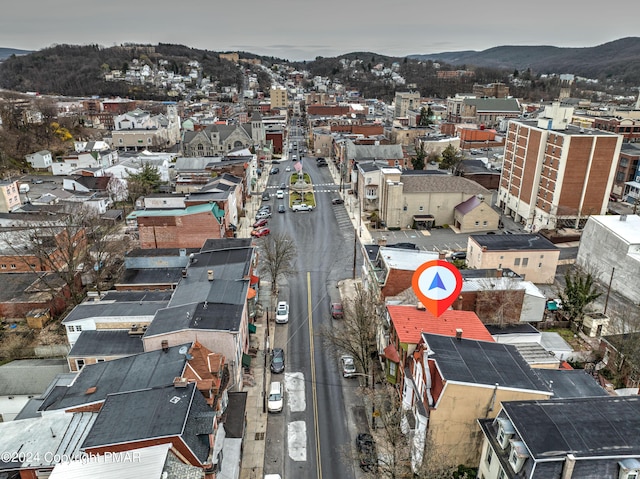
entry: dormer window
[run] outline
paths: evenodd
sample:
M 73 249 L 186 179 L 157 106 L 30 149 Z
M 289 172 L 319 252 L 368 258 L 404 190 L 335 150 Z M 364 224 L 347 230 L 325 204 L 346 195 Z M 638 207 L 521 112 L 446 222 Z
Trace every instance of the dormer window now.
M 504 449 L 507 447 L 509 440 L 515 432 L 512 422 L 505 418 L 497 418 L 498 426 L 497 440 L 501 448 Z
M 619 462 L 620 470 L 619 475 L 619 479 L 640 479 L 640 462 L 636 459 L 626 459 Z
M 526 459 L 530 456 L 523 442 L 521 441 L 511 441 L 511 450 L 509 456 L 509 463 L 515 473 L 519 472 Z

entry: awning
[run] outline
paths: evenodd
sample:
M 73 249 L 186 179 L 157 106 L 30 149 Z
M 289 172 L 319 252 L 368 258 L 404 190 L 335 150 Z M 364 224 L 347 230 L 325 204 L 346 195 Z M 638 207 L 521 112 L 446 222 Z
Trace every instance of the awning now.
M 248 354 L 243 353 L 242 358 L 242 366 L 245 367 L 250 367 L 251 363 L 251 356 L 247 355 Z
M 251 275 L 250 280 L 250 285 L 258 284 L 260 280 L 259 276 Z
M 248 299 L 252 299 L 256 297 L 256 293 L 255 289 L 249 287 L 247 297 Z
M 413 215 L 413 219 L 416 221 L 426 221 L 433 220 L 435 219 L 433 215 Z
M 249 323 L 248 326 L 249 333 L 255 333 L 257 332 L 257 328 L 255 324 L 251 323 Z
M 390 345 L 385 348 L 383 352 L 383 356 L 387 359 L 395 363 L 400 363 L 400 359 L 399 355 L 397 351 L 393 345 Z

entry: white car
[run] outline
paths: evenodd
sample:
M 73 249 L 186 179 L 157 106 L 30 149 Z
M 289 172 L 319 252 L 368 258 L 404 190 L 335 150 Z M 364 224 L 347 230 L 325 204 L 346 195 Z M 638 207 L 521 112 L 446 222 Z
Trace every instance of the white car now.
M 279 301 L 276 310 L 276 317 L 275 322 L 278 324 L 283 324 L 288 323 L 289 319 L 289 307 L 286 301 Z
M 281 412 L 283 408 L 283 391 L 281 382 L 272 382 L 270 386 L 270 390 L 268 398 L 268 411 L 273 413 L 277 412 Z
M 285 170 L 286 172 L 290 172 L 291 171 L 291 167 L 289 166 L 287 166 Z
M 342 373 L 345 378 L 355 377 L 356 369 L 354 359 L 351 355 L 342 355 L 341 357 Z
M 279 199 L 283 199 L 284 197 L 284 191 L 282 190 L 277 190 L 276 194 L 276 198 Z

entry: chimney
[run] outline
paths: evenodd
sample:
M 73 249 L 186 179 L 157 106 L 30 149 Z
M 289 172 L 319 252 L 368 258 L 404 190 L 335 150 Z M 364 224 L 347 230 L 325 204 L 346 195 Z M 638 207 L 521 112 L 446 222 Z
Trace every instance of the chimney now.
M 456 310 L 460 311 L 463 310 L 463 296 L 461 295 L 459 295 L 454 304 L 454 305 L 453 309 Z
M 377 241 L 378 246 L 386 246 L 387 244 L 387 238 L 381 237 L 382 238 L 378 238 Z
M 500 278 L 503 277 L 503 272 L 502 268 L 498 268 L 497 270 L 496 268 L 496 278 Z
M 214 274 L 213 270 L 209 270 L 207 271 L 208 281 L 213 281 L 214 279 Z
M 462 338 L 463 332 L 463 329 L 459 328 L 457 328 L 456 331 L 456 338 L 459 342 Z
M 185 278 L 187 277 L 187 269 L 183 269 L 182 272 L 182 277 Z
M 446 254 L 442 251 L 440 251 L 438 257 L 439 260 L 445 260 L 446 256 Z
M 161 345 L 163 352 L 168 352 L 169 346 L 168 340 L 162 340 Z
M 561 479 L 571 479 L 573 474 L 574 469 L 576 460 L 575 456 L 572 454 L 567 454 L 562 468 Z
M 482 251 L 485 252 L 487 251 L 487 246 L 482 246 Z
M 422 302 L 417 302 L 416 307 L 417 310 L 421 311 L 425 311 L 426 309 Z
M 188 382 L 187 378 L 177 377 L 175 377 L 173 383 L 174 387 L 177 388 L 183 388 L 187 387 Z

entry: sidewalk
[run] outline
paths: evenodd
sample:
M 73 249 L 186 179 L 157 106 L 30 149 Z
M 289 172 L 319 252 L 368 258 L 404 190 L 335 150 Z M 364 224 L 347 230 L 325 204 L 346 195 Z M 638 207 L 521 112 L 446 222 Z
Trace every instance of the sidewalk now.
M 275 324 L 267 325 L 267 316 L 266 308 L 261 317 L 257 317 L 255 323 L 256 333 L 251 335 L 251 346 L 258 349 L 256 356 L 252 358 L 250 372 L 243 388 L 247 392 L 246 415 L 246 428 L 244 436 L 240 475 L 240 479 L 262 479 L 264 471 L 264 460 L 265 456 L 268 413 L 266 409 L 266 389 L 270 383 L 270 371 L 268 367 L 269 361 L 267 349 L 267 340 L 269 349 L 273 343 L 275 332 Z M 262 292 L 261 304 L 269 305 L 269 295 L 268 286 L 263 284 L 260 288 Z M 269 329 L 267 338 L 267 326 Z

